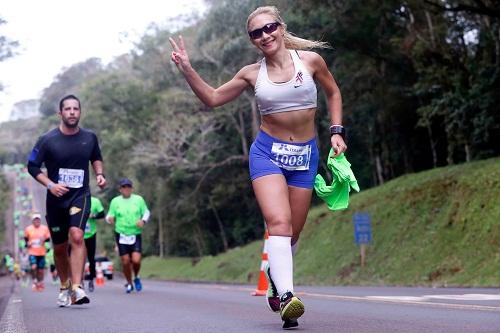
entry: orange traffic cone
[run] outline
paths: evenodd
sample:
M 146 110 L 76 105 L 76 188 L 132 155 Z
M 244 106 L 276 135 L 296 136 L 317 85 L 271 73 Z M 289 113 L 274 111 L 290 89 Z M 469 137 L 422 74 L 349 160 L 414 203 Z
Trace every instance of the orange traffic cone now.
M 264 245 L 263 249 L 261 266 L 257 288 L 253 293 L 252 295 L 255 296 L 263 296 L 267 294 L 268 284 L 266 276 L 264 271 L 266 268 L 268 260 L 267 247 L 267 243 L 269 236 L 266 228 L 266 230 L 264 236 Z
M 99 264 L 96 268 L 96 285 L 99 286 L 104 286 L 104 275 L 101 267 Z

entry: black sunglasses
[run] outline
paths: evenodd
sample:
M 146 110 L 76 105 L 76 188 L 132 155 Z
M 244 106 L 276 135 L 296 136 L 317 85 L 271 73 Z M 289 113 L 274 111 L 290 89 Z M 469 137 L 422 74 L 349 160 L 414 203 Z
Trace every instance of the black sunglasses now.
M 267 34 L 274 33 L 281 24 L 278 22 L 272 22 L 274 23 L 269 23 L 265 25 L 261 28 L 248 32 L 249 35 L 251 39 L 258 39 L 262 37 L 264 31 Z

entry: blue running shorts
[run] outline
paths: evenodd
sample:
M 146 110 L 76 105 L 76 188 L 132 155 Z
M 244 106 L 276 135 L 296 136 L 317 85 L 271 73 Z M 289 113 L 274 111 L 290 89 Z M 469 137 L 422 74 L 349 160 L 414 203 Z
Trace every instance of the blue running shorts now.
M 36 265 L 37 269 L 44 269 L 46 265 L 45 256 L 41 256 L 29 255 L 29 260 L 31 265 Z
M 250 176 L 252 181 L 260 177 L 272 174 L 280 174 L 284 176 L 288 185 L 303 188 L 312 189 L 317 172 L 319 160 L 319 153 L 315 138 L 308 141 L 299 143 L 282 141 L 271 136 L 261 130 L 258 134 L 250 149 L 249 156 L 249 166 Z

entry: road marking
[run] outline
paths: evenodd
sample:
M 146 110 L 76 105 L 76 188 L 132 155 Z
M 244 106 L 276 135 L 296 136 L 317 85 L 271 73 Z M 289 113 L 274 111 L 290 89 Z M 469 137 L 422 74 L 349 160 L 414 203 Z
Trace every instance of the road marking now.
M 489 311 L 500 312 L 500 307 L 496 306 L 490 306 L 467 304 L 445 303 L 424 301 L 427 299 L 422 297 L 402 296 L 344 296 L 327 294 L 309 293 L 305 292 L 300 294 L 324 298 L 328 298 L 340 300 L 359 301 L 367 301 L 385 303 L 416 305 L 454 309 Z M 432 295 L 436 298 L 437 295 Z
M 454 300 L 475 301 L 500 300 L 500 294 L 465 294 L 461 295 L 426 295 L 422 296 L 425 298 L 432 299 L 443 299 Z

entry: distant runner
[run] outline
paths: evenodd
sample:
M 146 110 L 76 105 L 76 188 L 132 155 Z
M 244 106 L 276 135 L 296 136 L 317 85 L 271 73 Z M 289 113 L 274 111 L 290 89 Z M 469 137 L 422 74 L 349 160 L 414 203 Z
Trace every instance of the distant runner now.
M 90 273 L 88 285 L 88 290 L 93 293 L 94 289 L 94 285 L 93 281 L 96 276 L 96 265 L 95 261 L 96 243 L 96 235 L 97 231 L 96 222 L 97 219 L 103 219 L 105 215 L 103 206 L 101 202 L 98 198 L 91 196 L 91 203 L 90 214 L 85 230 L 84 238 L 87 251 L 87 257 L 89 264 L 89 273 Z
M 10 275 L 13 275 L 14 271 L 14 258 L 9 254 L 11 253 L 6 253 L 3 259 L 3 260 L 8 271 Z
M 115 224 L 115 237 L 120 256 L 124 274 L 127 281 L 125 287 L 126 293 L 131 293 L 135 287 L 138 292 L 142 290 L 142 286 L 139 274 L 141 264 L 142 242 L 142 229 L 147 222 L 150 216 L 150 212 L 143 198 L 139 195 L 133 193 L 133 184 L 131 180 L 125 178 L 120 180 L 119 185 L 119 190 L 121 195 L 112 199 L 106 219 L 110 224 Z M 134 273 L 134 287 L 132 284 L 132 269 Z
M 26 287 L 28 286 L 30 277 L 31 267 L 28 253 L 26 248 L 23 248 L 20 252 L 21 277 L 21 286 Z M 26 243 L 23 238 L 24 245 Z M 24 233 L 23 231 L 23 235 L 24 237 Z
M 47 250 L 46 257 L 47 267 L 48 265 L 51 276 L 52 280 L 52 284 L 57 284 L 57 272 L 54 259 L 54 251 L 52 247 L 49 247 Z
M 29 259 L 31 267 L 31 272 L 33 284 L 31 288 L 35 291 L 44 291 L 44 275 L 46 262 L 45 258 L 46 252 L 45 243 L 50 241 L 50 233 L 48 227 L 45 225 L 41 224 L 41 216 L 38 212 L 31 215 L 32 224 L 25 228 L 24 236 L 28 250 Z

